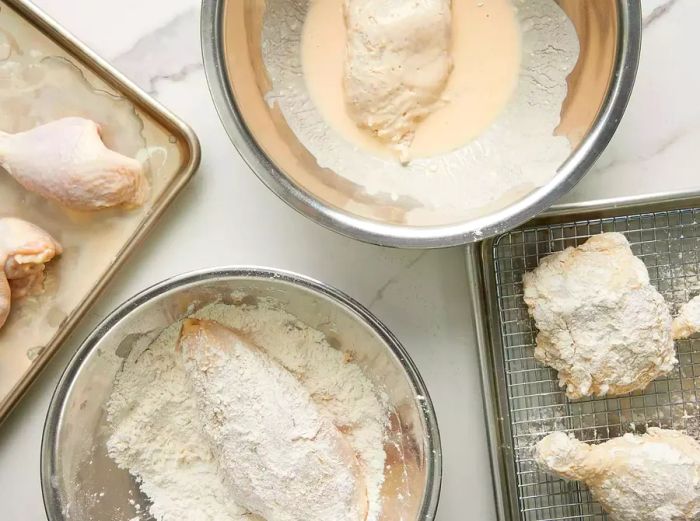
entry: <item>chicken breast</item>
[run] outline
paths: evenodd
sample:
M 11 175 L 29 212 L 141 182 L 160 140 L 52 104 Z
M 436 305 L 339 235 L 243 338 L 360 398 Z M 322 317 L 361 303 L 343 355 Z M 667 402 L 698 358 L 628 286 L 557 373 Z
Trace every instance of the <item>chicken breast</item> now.
M 677 317 L 673 321 L 673 339 L 684 339 L 688 338 L 696 333 L 700 332 L 700 296 L 696 296 L 687 303 L 682 306 Z
M 33 224 L 17 218 L 0 218 L 0 328 L 4 325 L 9 315 L 11 306 L 11 300 L 40 292 L 44 278 L 45 264 L 49 262 L 56 256 L 62 254 L 62 247 L 46 232 Z
M 70 117 L 51 122 L 28 131 L 16 134 L 0 134 L 0 165 L 19 183 L 27 189 L 71 209 L 87 211 L 122 205 L 135 206 L 144 203 L 149 190 L 142 166 L 138 161 L 108 149 L 101 140 L 99 125 L 84 118 Z
M 544 470 L 564 479 L 582 481 L 590 489 L 593 497 L 609 513 L 611 521 L 700 521 L 700 444 L 688 436 L 676 431 L 650 428 L 646 434 L 639 436 L 628 434 L 598 445 L 590 445 L 578 441 L 561 432 L 552 433 L 536 445 L 536 462 Z
M 617 395 L 645 388 L 652 380 L 669 372 L 677 362 L 671 332 L 671 315 L 663 298 L 650 283 L 648 272 L 643 262 L 634 256 L 625 237 L 618 233 L 607 233 L 591 237 L 583 246 L 568 249 L 543 258 L 537 268 L 523 277 L 524 299 L 539 331 L 536 340 L 535 358 L 558 371 L 560 384 L 566 387 L 567 396 L 573 399 L 589 396 Z
M 201 412 L 205 435 L 218 459 L 223 477 L 237 502 L 268 521 L 364 521 L 368 507 L 366 486 L 361 469 L 349 444 L 338 430 L 314 403 L 308 393 L 293 375 L 262 351 L 231 330 L 215 322 L 189 319 L 184 323 L 179 344 L 188 377 L 192 384 Z
M 403 162 L 409 161 L 409 149 L 417 124 L 443 103 L 441 97 L 452 69 L 451 46 L 452 19 L 451 0 L 421 0 L 408 2 L 401 0 L 345 0 L 344 7 L 347 31 L 346 56 L 344 78 L 344 91 L 348 112 L 358 126 L 368 129 L 378 138 L 395 148 Z

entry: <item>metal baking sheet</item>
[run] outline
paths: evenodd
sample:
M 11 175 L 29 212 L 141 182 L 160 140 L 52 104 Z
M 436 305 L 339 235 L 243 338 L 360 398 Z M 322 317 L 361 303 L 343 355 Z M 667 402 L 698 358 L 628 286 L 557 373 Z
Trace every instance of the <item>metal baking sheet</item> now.
M 17 132 L 64 116 L 83 116 L 97 121 L 102 127 L 104 140 L 110 147 L 144 162 L 151 186 L 150 198 L 141 208 L 133 210 L 109 210 L 91 213 L 71 212 L 26 191 L 0 170 L 0 216 L 22 217 L 46 229 L 64 245 L 65 253 L 48 265 L 44 294 L 39 296 L 15 301 L 8 322 L 0 331 L 0 422 L 6 417 L 130 253 L 135 249 L 169 204 L 194 173 L 199 163 L 200 153 L 197 138 L 190 128 L 136 87 L 29 2 L 24 0 L 1 0 L 0 5 L 0 131 Z
M 492 461 L 499 518 L 504 521 L 604 520 L 608 518 L 583 485 L 554 478 L 538 470 L 532 460 L 532 445 L 548 433 L 557 430 L 574 433 L 579 440 L 601 442 L 628 432 L 642 433 L 650 426 L 686 430 L 691 434 L 700 435 L 698 391 L 700 387 L 700 337 L 677 342 L 679 365 L 671 374 L 652 383 L 646 390 L 619 397 L 569 401 L 558 384 L 555 371 L 541 364 L 533 358 L 536 330 L 522 297 L 522 274 L 536 267 L 542 257 L 570 246 L 580 245 L 593 235 L 610 231 L 622 232 L 628 239 L 634 252 L 647 265 L 651 281 L 664 296 L 674 312 L 683 303 L 700 293 L 700 197 L 690 192 L 674 196 L 662 195 L 649 198 L 627 199 L 562 207 L 520 228 L 467 249 L 468 270 L 473 281 L 472 298 L 474 303 Z

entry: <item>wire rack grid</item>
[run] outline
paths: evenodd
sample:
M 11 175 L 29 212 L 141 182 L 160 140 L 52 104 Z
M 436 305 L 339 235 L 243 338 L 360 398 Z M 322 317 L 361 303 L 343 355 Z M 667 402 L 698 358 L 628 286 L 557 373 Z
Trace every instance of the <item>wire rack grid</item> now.
M 578 246 L 593 235 L 614 231 L 623 233 L 629 241 L 633 251 L 647 266 L 652 284 L 662 293 L 674 312 L 683 303 L 700 293 L 700 207 L 609 218 L 587 220 L 515 230 L 498 237 L 492 246 L 508 409 L 510 415 L 513 453 L 521 521 L 608 520 L 606 515 L 583 485 L 550 477 L 537 469 L 532 458 L 533 445 L 546 434 L 559 429 L 573 434 L 582 441 L 601 442 L 628 432 L 642 433 L 651 426 L 684 430 L 697 436 L 700 432 L 698 412 L 698 389 L 700 385 L 700 338 L 677 342 L 679 365 L 670 375 L 655 381 L 644 391 L 611 398 L 597 398 L 569 401 L 559 386 L 555 371 L 542 365 L 533 356 L 537 331 L 523 300 L 522 274 L 535 268 L 542 257 L 570 246 Z

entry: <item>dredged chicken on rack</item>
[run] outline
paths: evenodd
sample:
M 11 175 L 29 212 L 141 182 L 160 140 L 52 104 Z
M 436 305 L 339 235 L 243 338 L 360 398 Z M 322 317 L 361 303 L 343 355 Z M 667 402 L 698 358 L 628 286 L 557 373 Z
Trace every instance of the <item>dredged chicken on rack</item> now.
M 543 258 L 537 268 L 523 277 L 524 299 L 539 331 L 536 340 L 535 358 L 558 371 L 560 384 L 566 387 L 567 396 L 573 399 L 589 396 L 617 395 L 645 388 L 652 380 L 669 372 L 677 362 L 671 332 L 672 319 L 664 298 L 650 283 L 648 272 L 643 262 L 634 256 L 625 237 L 618 233 L 604 233 L 593 237 L 577 248 L 571 247 Z
M 183 325 L 178 349 L 182 352 L 187 376 L 192 384 L 201 412 L 204 433 L 218 459 L 223 478 L 238 503 L 268 521 L 365 521 L 368 508 L 367 491 L 363 473 L 351 447 L 342 434 L 314 403 L 311 397 L 298 380 L 268 355 L 233 331 L 215 322 L 189 319 Z
M 149 188 L 141 163 L 107 148 L 101 139 L 99 126 L 93 121 L 76 117 L 71 117 L 54 121 L 27 131 L 15 134 L 0 133 L 0 164 L 16 181 L 27 189 L 70 209 L 88 211 L 123 205 L 136 207 L 145 201 Z
M 685 339 L 699 332 L 700 332 L 700 296 L 696 296 L 681 307 L 677 316 L 673 321 L 673 335 L 674 339 Z
M 388 143 L 397 150 L 403 163 L 409 160 L 409 150 L 417 124 L 442 103 L 442 94 L 452 69 L 452 60 L 450 52 L 452 25 L 451 0 L 422 0 L 418 2 L 406 2 L 402 0 L 345 0 L 344 8 L 347 31 L 344 89 L 348 112 L 358 126 L 368 129 L 380 140 Z
M 41 291 L 44 278 L 45 264 L 49 262 L 56 256 L 62 254 L 62 247 L 49 234 L 40 228 L 23 220 L 15 218 L 0 218 L 0 329 L 4 325 L 9 315 L 11 306 L 11 300 L 37 293 Z
M 564 479 L 582 481 L 590 490 L 594 499 L 600 503 L 613 521 L 700 521 L 700 444 L 691 437 L 676 431 L 650 428 L 646 434 L 639 436 L 627 434 L 598 445 L 590 445 L 576 440 L 561 432 L 552 433 L 537 444 L 535 457 L 538 465 L 544 470 Z

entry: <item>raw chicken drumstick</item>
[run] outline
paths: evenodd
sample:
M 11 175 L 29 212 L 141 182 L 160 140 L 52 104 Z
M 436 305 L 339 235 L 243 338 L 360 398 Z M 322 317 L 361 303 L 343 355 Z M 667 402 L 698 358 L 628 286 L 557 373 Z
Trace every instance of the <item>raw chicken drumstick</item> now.
M 295 377 L 260 349 L 248 343 L 233 331 L 215 322 L 190 319 L 183 324 L 179 345 L 188 377 L 192 385 L 202 416 L 203 430 L 219 463 L 223 478 L 238 503 L 268 521 L 365 521 L 368 505 L 364 477 L 351 447 L 338 430 L 313 402 L 309 394 Z
M 398 152 L 402 163 L 410 160 L 408 151 L 417 125 L 443 102 L 442 95 L 452 69 L 452 58 L 450 52 L 452 28 L 451 0 L 422 0 L 418 2 L 406 2 L 402 0 L 345 0 L 344 9 L 347 31 L 346 58 L 344 66 L 344 91 L 348 112 L 357 125 L 370 131 L 379 139 L 392 145 Z
M 646 434 L 639 436 L 628 434 L 598 445 L 590 445 L 578 441 L 561 432 L 552 433 L 536 445 L 536 461 L 542 469 L 565 479 L 581 481 L 587 485 L 593 496 L 609 514 L 612 521 L 700 521 L 700 444 L 690 437 L 677 431 L 650 428 Z
M 148 183 L 144 175 L 142 165 L 134 159 L 122 155 L 107 148 L 101 140 L 99 126 L 92 121 L 83 118 L 71 117 L 54 121 L 25 132 L 14 134 L 0 133 L 0 165 L 19 183 L 27 189 L 71 209 L 87 211 L 122 205 L 137 206 L 145 201 L 148 191 Z
M 671 371 L 677 361 L 671 331 L 672 319 L 667 305 L 661 294 L 650 284 L 648 272 L 643 262 L 634 256 L 625 237 L 618 233 L 606 233 L 591 237 L 584 245 L 546 256 L 535 270 L 523 276 L 524 299 L 539 331 L 536 340 L 535 358 L 558 371 L 560 384 L 566 387 L 567 396 L 573 399 L 589 396 L 617 395 L 645 388 L 652 380 Z
M 48 233 L 34 225 L 20 219 L 12 218 L 0 218 L 0 329 L 5 323 L 10 312 L 11 298 L 18 298 L 32 294 L 40 290 L 40 286 L 43 281 L 45 264 L 62 253 L 62 247 Z

